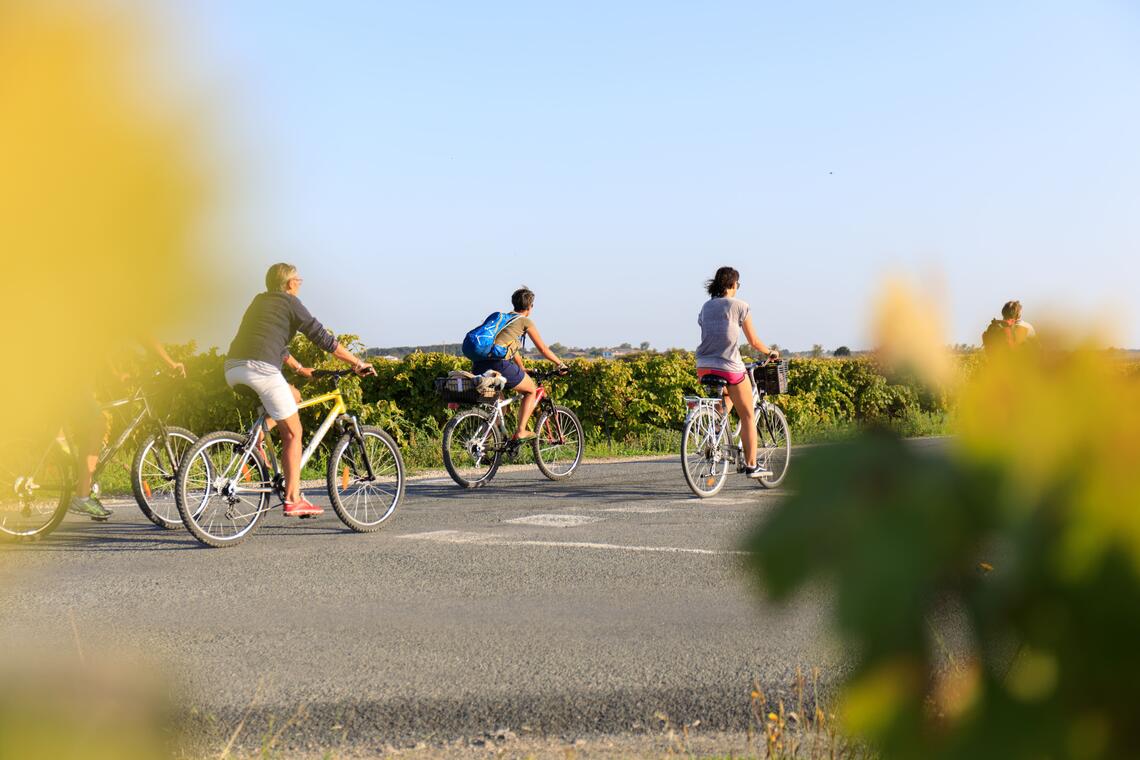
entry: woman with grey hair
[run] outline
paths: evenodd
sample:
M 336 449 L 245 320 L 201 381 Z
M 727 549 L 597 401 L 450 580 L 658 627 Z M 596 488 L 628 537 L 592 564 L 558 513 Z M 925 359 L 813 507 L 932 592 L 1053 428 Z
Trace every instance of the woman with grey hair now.
M 237 334 L 230 345 L 224 367 L 226 381 L 230 386 L 245 385 L 256 393 L 269 417 L 275 422 L 282 445 L 282 463 L 285 481 L 284 515 L 306 517 L 319 515 L 324 511 L 306 499 L 300 492 L 300 462 L 302 451 L 302 428 L 298 408 L 300 393 L 288 383 L 281 370 L 286 364 L 303 377 L 311 377 L 313 369 L 305 367 L 289 353 L 288 344 L 299 331 L 318 347 L 351 365 L 359 376 L 375 374 L 374 368 L 348 351 L 307 309 L 297 296 L 303 281 L 293 264 L 277 263 L 270 267 L 265 278 L 266 290 L 256 295 L 244 315 Z

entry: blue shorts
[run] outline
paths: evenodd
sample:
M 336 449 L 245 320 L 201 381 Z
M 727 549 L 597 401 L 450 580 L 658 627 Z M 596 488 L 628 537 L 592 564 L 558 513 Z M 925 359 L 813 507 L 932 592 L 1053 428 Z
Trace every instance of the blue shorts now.
M 512 389 L 521 383 L 526 377 L 526 373 L 513 361 L 491 359 L 493 360 L 481 360 L 473 362 L 472 373 L 481 374 L 489 370 L 497 371 L 506 378 L 506 389 Z

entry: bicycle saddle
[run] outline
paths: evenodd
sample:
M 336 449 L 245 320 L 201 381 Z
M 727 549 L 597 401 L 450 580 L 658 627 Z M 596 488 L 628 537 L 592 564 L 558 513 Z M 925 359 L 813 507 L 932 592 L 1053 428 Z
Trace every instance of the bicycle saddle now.
M 730 383 L 725 378 L 715 375 L 708 374 L 700 378 L 701 383 L 707 387 L 712 388 L 726 388 Z

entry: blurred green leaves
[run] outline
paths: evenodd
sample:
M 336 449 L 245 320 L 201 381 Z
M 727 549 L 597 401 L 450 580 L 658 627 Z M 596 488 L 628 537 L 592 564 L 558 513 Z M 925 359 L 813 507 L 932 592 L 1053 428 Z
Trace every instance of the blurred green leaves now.
M 960 434 L 955 441 L 939 446 L 906 441 L 879 429 L 850 442 L 803 452 L 789 473 L 790 496 L 761 521 L 749 539 L 750 567 L 769 596 L 785 600 L 807 585 L 823 582 L 833 590 L 833 620 L 853 666 L 843 683 L 842 712 L 847 728 L 892 758 L 1109 758 L 1135 756 L 1140 743 L 1140 707 L 1134 695 L 1140 676 L 1140 546 L 1135 528 L 1140 511 L 1137 474 L 1140 452 L 1140 383 L 1098 351 L 1079 350 L 997 360 L 980 369 L 959 393 Z M 941 644 L 941 628 L 951 624 L 958 633 L 949 653 Z

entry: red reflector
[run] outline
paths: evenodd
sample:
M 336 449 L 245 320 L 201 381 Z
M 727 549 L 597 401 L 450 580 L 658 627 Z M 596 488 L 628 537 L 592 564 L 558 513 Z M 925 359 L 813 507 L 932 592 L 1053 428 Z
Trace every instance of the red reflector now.
M 459 408 L 459 404 L 454 402 L 448 402 L 447 407 L 451 410 L 456 410 Z
M 686 404 L 689 409 L 693 409 L 697 407 L 698 406 L 698 402 L 692 401 L 694 402 L 686 402 Z

